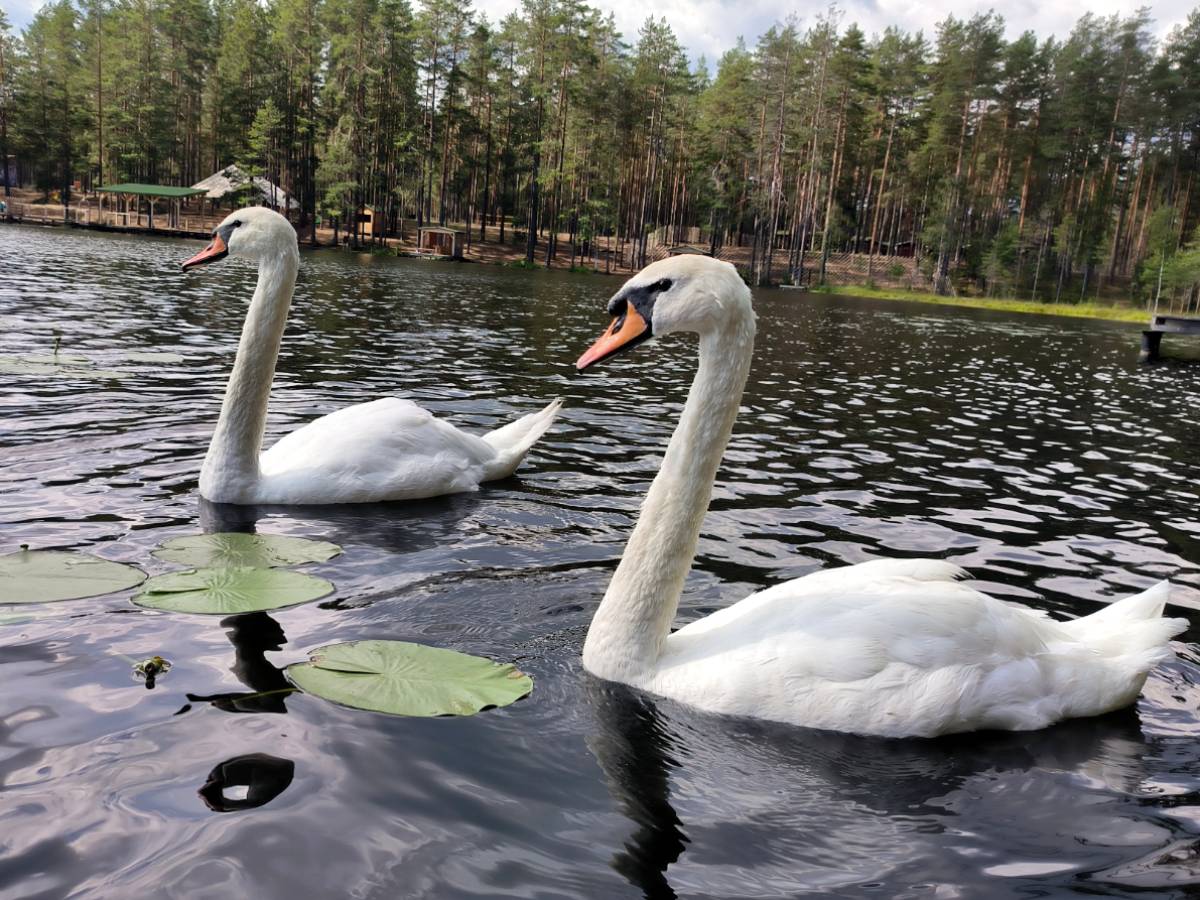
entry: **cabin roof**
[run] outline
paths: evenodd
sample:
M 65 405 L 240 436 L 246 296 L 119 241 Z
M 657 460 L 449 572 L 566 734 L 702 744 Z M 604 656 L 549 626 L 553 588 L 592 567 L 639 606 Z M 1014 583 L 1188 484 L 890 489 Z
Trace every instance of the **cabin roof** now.
M 299 203 L 282 189 L 264 177 L 248 174 L 235 165 L 229 165 L 192 186 L 206 195 L 206 199 L 219 200 L 242 191 L 252 191 L 267 200 L 292 209 L 299 209 Z
M 206 193 L 202 190 L 194 188 L 134 183 L 121 183 L 123 184 L 107 185 L 97 188 L 97 192 L 138 195 L 156 197 L 179 198 L 189 197 Z
M 441 226 L 423 226 L 418 229 L 419 232 L 424 232 L 445 234 L 462 235 L 461 231 Z

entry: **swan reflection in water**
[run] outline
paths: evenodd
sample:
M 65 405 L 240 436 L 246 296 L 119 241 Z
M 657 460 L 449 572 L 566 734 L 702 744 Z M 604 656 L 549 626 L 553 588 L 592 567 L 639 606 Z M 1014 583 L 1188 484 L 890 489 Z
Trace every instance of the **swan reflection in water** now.
M 278 797 L 293 781 L 295 765 L 293 761 L 262 753 L 252 753 L 231 758 L 220 763 L 211 771 L 205 783 L 197 792 L 207 807 L 214 812 L 231 812 L 261 807 Z M 244 797 L 233 796 L 240 787 L 246 788 Z
M 286 637 L 280 624 L 264 611 L 227 617 L 220 622 L 234 648 L 235 659 L 230 671 L 251 690 L 247 692 L 230 692 L 210 695 L 186 694 L 190 702 L 208 702 L 218 709 L 236 713 L 287 713 L 285 698 L 297 689 L 289 683 L 283 671 L 266 659 L 265 653 L 280 651 L 286 642 Z
M 1134 709 L 1027 733 L 994 732 L 927 740 L 881 739 L 802 729 L 754 720 L 711 716 L 587 675 L 584 691 L 595 719 L 587 744 L 600 766 L 615 804 L 633 828 L 611 859 L 612 867 L 648 898 L 742 894 L 755 884 L 765 894 L 849 890 L 879 880 L 1009 891 L 1023 875 L 1045 879 L 1056 872 L 1068 882 L 1078 873 L 1114 870 L 1147 851 L 1159 856 L 1171 833 L 1142 822 L 1134 843 L 1110 838 L 1130 832 L 1130 820 L 1146 819 L 1137 797 L 1148 792 L 1154 758 L 1169 750 L 1166 739 L 1144 737 Z
M 203 533 L 239 532 L 255 533 L 260 522 L 277 521 L 283 524 L 305 526 L 305 533 L 291 528 L 287 533 L 318 538 L 344 546 L 352 544 L 363 545 L 394 553 L 403 553 L 438 548 L 454 535 L 462 520 L 482 507 L 487 501 L 480 494 L 461 494 L 440 498 L 393 503 L 342 504 L 289 506 L 271 505 L 243 505 L 216 503 L 200 498 L 198 515 Z
M 270 520 L 304 524 L 311 535 L 343 545 L 351 543 L 379 548 L 392 553 L 414 553 L 443 546 L 460 521 L 481 505 L 475 496 L 457 496 L 402 504 L 374 504 L 307 506 L 286 506 L 218 504 L 200 498 L 200 527 L 205 534 L 233 532 L 256 533 L 260 522 Z M 186 695 L 191 702 L 207 702 L 224 711 L 239 713 L 287 713 L 286 698 L 297 689 L 289 683 L 282 669 L 270 662 L 264 654 L 282 650 L 287 639 L 280 624 L 264 611 L 230 616 L 220 621 L 236 653 L 231 671 L 250 691 Z
M 680 766 L 674 754 L 678 742 L 650 698 L 627 686 L 585 675 L 587 696 L 595 715 L 597 728 L 585 741 L 603 770 L 610 793 L 625 816 L 635 824 L 635 831 L 613 857 L 611 865 L 632 884 L 642 889 L 648 897 L 674 897 L 665 874 L 668 867 L 680 858 L 688 842 L 679 818 L 670 801 L 670 771 Z

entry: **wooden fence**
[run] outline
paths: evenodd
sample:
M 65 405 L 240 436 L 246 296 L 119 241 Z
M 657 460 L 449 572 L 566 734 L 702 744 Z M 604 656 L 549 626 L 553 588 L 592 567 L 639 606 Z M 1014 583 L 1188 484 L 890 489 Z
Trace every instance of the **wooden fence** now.
M 72 205 L 67 211 L 60 205 L 32 204 L 19 201 L 8 201 L 7 206 L 7 216 L 21 223 L 49 225 L 72 224 L 87 227 L 98 227 L 137 230 L 150 230 L 149 216 L 139 211 L 102 210 L 91 204 Z M 197 215 L 179 215 L 171 224 L 172 214 L 164 210 L 154 216 L 154 231 L 208 234 L 217 220 L 212 217 Z
M 873 285 L 883 287 L 911 289 L 922 285 L 924 280 L 913 257 L 875 255 L 871 257 L 864 253 L 839 252 L 830 254 L 825 264 L 825 283 L 832 285 Z M 751 247 L 745 246 L 726 245 L 718 248 L 717 257 L 748 272 L 751 262 Z M 791 282 L 791 274 L 788 270 L 789 252 L 785 249 L 776 249 L 772 257 L 768 282 L 774 284 Z M 804 253 L 803 282 L 806 286 L 817 284 L 820 278 L 821 254 L 818 250 Z M 660 242 L 652 245 L 648 241 L 646 257 L 648 263 L 667 257 L 672 246 Z M 703 253 L 708 253 L 709 245 L 691 242 L 687 245 Z M 622 262 L 627 264 L 630 246 Z
M 831 253 L 826 262 L 825 273 L 825 283 L 833 285 L 864 285 L 870 283 L 882 287 L 903 288 L 910 289 L 921 284 L 922 280 L 914 257 L 882 256 L 877 254 L 872 257 L 862 253 Z M 820 252 L 807 252 L 804 257 L 805 277 L 812 283 L 816 284 L 820 271 Z

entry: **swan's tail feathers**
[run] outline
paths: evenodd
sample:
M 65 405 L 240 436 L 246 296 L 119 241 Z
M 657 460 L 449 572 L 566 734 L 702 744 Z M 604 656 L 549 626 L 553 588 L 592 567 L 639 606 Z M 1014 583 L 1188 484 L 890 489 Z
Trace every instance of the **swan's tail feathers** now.
M 1170 592 L 1170 582 L 1162 581 L 1144 592 L 1124 598 L 1088 616 L 1062 624 L 1078 640 L 1105 656 L 1143 655 L 1150 665 L 1170 657 L 1169 639 L 1187 629 L 1188 619 L 1162 617 Z
M 562 405 L 562 399 L 557 399 L 538 412 L 530 414 L 482 436 L 483 440 L 496 450 L 496 458 L 489 463 L 484 477 L 485 481 L 497 480 L 512 475 L 532 446 L 541 438 L 554 422 Z

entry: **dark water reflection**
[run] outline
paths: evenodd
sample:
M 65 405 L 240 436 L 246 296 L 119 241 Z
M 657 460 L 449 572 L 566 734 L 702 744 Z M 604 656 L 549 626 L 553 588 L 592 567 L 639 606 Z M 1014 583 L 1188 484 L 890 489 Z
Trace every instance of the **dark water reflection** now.
M 468 427 L 485 429 L 563 395 L 564 418 L 516 478 L 473 495 L 407 505 L 241 509 L 200 504 L 194 486 L 254 276 L 237 261 L 190 278 L 176 272 L 183 244 L 5 227 L 0 238 L 0 428 L 0 536 L 3 546 L 73 547 L 163 572 L 148 552 L 163 539 L 203 529 L 255 529 L 337 541 L 346 552 L 316 569 L 339 587 L 330 599 L 273 614 L 222 619 L 141 610 L 119 596 L 0 613 L 0 897 L 500 897 L 787 897 L 804 894 L 928 897 L 1058 896 L 1064 893 L 1189 895 L 1200 882 L 1200 756 L 1195 629 L 1181 636 L 1182 660 L 1154 673 L 1136 710 L 1031 734 L 974 736 L 934 742 L 869 740 L 707 716 L 585 677 L 577 662 L 582 639 L 684 395 L 693 347 L 681 338 L 590 377 L 574 377 L 571 363 L 602 326 L 602 304 L 615 280 L 333 255 L 306 256 L 268 423 L 272 436 L 346 404 L 398 392 Z M 958 560 L 994 593 L 1070 616 L 1169 576 L 1186 615 L 1200 602 L 1198 365 L 1136 366 L 1136 328 L 763 293 L 758 357 L 680 614 L 686 621 L 788 577 L 873 556 L 926 554 Z M 361 638 L 409 639 L 519 662 L 537 681 L 532 698 L 467 720 L 408 720 L 355 712 L 286 689 L 280 669 L 322 643 Z M 260 753 L 292 764 L 291 781 L 263 805 L 216 813 L 196 794 L 222 764 Z M 58 332 L 64 353 L 92 362 L 32 374 L 11 363 L 17 355 L 49 353 Z M 160 653 L 175 663 L 150 692 L 130 675 L 129 661 Z

